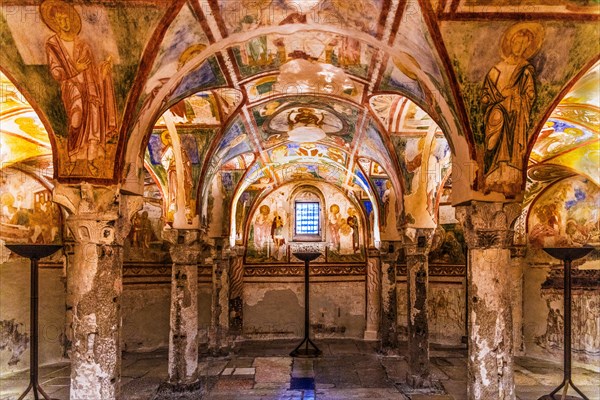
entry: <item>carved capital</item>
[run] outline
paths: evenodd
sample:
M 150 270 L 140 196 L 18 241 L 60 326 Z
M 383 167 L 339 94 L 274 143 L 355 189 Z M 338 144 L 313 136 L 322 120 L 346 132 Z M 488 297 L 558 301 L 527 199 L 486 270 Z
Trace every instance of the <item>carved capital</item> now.
M 65 208 L 69 215 L 66 222 L 76 242 L 81 243 L 91 243 L 101 245 L 122 245 L 130 229 L 132 216 L 143 207 L 143 200 L 141 196 L 129 196 L 120 194 L 118 186 L 95 186 L 85 182 L 77 185 L 69 185 L 57 184 L 54 189 L 53 201 Z
M 512 225 L 521 212 L 521 205 L 517 203 L 493 203 L 474 201 L 469 206 L 456 206 L 456 217 L 462 224 L 464 229 L 466 241 L 469 249 L 504 248 L 509 248 L 512 242 L 513 236 Z
M 403 238 L 403 247 L 404 247 L 406 256 L 427 256 L 431 247 L 433 235 L 435 230 L 431 228 L 411 228 L 407 227 L 404 231 Z
M 165 229 L 162 232 L 163 241 L 164 240 L 171 244 L 170 249 L 171 258 L 174 264 L 187 265 L 193 265 L 197 264 L 202 252 L 202 244 L 200 238 L 201 232 L 197 230 Z
M 83 182 L 83 183 L 74 185 L 56 184 L 53 191 L 53 201 L 66 209 L 69 214 L 88 217 L 89 220 L 92 215 L 104 215 L 106 219 L 117 219 L 119 214 L 120 195 L 118 186 L 98 186 Z

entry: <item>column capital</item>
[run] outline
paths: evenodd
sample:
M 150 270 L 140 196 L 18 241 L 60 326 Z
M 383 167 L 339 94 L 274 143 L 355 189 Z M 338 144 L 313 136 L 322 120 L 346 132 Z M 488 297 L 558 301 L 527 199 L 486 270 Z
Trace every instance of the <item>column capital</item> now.
M 187 265 L 197 264 L 202 252 L 201 230 L 188 230 L 171 228 L 169 229 L 164 229 L 162 233 L 162 239 L 171 244 L 170 251 L 171 258 L 174 264 Z
M 85 182 L 75 185 L 56 184 L 53 194 L 53 201 L 63 207 L 69 215 L 66 222 L 73 235 L 75 241 L 79 243 L 88 243 L 102 245 L 122 245 L 130 228 L 130 222 L 133 215 L 143 207 L 143 196 L 121 195 L 118 185 L 108 186 L 92 185 Z
M 470 205 L 460 206 L 456 206 L 456 216 L 463 226 L 465 234 L 465 238 L 469 249 L 508 248 L 512 242 L 513 236 L 512 226 L 515 220 L 519 217 L 522 206 L 518 203 L 511 203 L 487 202 L 473 201 Z
M 404 229 L 403 236 L 403 246 L 405 250 L 405 254 L 408 256 L 427 256 L 431 247 L 433 236 L 435 229 L 431 228 L 416 228 L 408 227 Z

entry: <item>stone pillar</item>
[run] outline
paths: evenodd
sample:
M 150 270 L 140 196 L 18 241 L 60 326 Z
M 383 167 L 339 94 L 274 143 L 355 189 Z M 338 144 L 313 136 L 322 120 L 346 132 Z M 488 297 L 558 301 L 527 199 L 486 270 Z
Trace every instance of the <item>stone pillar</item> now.
M 369 249 L 367 264 L 366 285 L 366 328 L 364 334 L 364 340 L 377 340 L 379 337 L 379 332 L 381 321 L 381 267 L 379 251 L 376 249 Z
M 407 373 L 407 384 L 414 388 L 427 388 L 433 386 L 430 377 L 429 354 L 428 297 L 428 254 L 434 229 L 427 229 L 405 228 L 404 246 L 407 269 L 408 347 L 408 361 L 409 369 Z
M 468 268 L 468 307 L 469 311 L 468 372 L 468 399 L 515 399 L 513 344 L 513 328 L 512 317 L 510 243 L 512 239 L 511 225 L 521 209 L 517 204 L 474 202 L 470 205 L 457 207 L 457 217 L 463 225 L 467 244 L 469 249 Z
M 192 391 L 200 388 L 198 376 L 198 261 L 201 253 L 200 232 L 195 230 L 164 229 L 163 234 L 163 239 L 170 243 L 170 253 L 173 264 L 172 269 L 169 348 L 168 382 L 162 385 L 158 392 L 179 391 Z
M 229 282 L 231 249 L 224 246 L 225 240 L 217 240 L 212 259 L 213 263 L 211 306 L 211 319 L 208 337 L 208 341 L 209 351 L 215 356 L 228 354 L 230 348 L 229 333 L 229 305 L 230 289 Z
M 525 257 L 527 248 L 524 246 L 513 246 L 511 249 L 511 260 L 510 273 L 512 308 L 513 334 L 513 349 L 515 355 L 524 355 L 523 327 L 523 278 L 525 263 Z
M 63 348 L 63 357 L 68 358 L 70 353 L 73 340 L 72 334 L 73 312 L 73 304 L 70 303 L 68 296 L 65 300 L 65 319 L 63 343 L 62 350 Z M 75 244 L 71 237 L 67 239 L 66 234 L 63 243 L 63 249 L 65 256 L 63 275 L 65 291 L 65 294 L 68 289 L 67 272 L 74 263 L 74 254 Z
M 70 357 L 71 365 L 70 398 L 74 400 L 103 399 L 118 399 L 120 389 L 121 345 L 120 340 L 123 249 L 123 242 L 131 227 L 130 219 L 142 206 L 142 197 L 120 195 L 117 187 L 93 186 L 85 183 L 80 185 L 56 185 L 54 192 L 54 201 L 66 208 L 69 214 L 66 223 L 74 238 L 73 253 L 67 268 L 67 317 L 71 322 L 68 335 L 71 339 Z
M 237 336 L 242 334 L 243 328 L 243 296 L 244 272 L 243 261 L 244 247 L 236 247 L 230 259 L 230 282 L 229 305 L 229 327 L 230 333 Z
M 381 351 L 385 353 L 392 352 L 396 350 L 398 346 L 397 321 L 397 289 L 396 284 L 397 276 L 396 272 L 400 246 L 399 243 L 391 242 L 382 242 L 380 251 L 381 263 L 381 327 L 380 331 L 381 341 Z

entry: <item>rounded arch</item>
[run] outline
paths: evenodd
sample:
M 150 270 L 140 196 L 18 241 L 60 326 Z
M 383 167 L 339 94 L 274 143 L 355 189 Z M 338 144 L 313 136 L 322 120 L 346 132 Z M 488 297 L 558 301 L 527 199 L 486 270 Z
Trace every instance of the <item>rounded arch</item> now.
M 283 31 L 280 26 L 270 26 L 257 29 L 250 34 L 248 32 L 235 34 L 209 46 L 191 60 L 168 82 L 158 91 L 157 95 L 139 116 L 136 124 L 131 131 L 128 148 L 125 155 L 125 163 L 136 165 L 139 161 L 139 155 L 143 148 L 145 133 L 150 122 L 156 118 L 162 103 L 169 93 L 176 88 L 183 78 L 216 52 L 244 42 L 254 37 L 271 34 L 281 34 L 290 35 L 297 32 L 310 31 L 326 32 L 345 36 L 349 35 L 391 56 L 396 53 L 395 48 L 366 33 L 332 26 L 309 24 L 288 24 Z M 450 132 L 443 132 L 457 153 L 456 156 L 464 160 L 471 160 L 472 147 L 468 139 L 456 123 L 454 115 L 448 102 L 442 97 L 438 96 L 436 106 L 450 127 Z M 412 72 L 416 76 L 418 81 L 432 93 L 437 90 L 435 85 L 427 74 L 420 70 L 416 69 Z M 409 98 L 414 97 L 407 93 L 401 93 Z
M 242 239 L 244 243 L 248 243 L 250 236 L 250 230 L 254 217 L 264 200 L 275 194 L 279 190 L 287 186 L 293 186 L 286 199 L 289 206 L 293 206 L 295 200 L 300 194 L 308 192 L 314 194 L 320 201 L 323 206 L 322 215 L 327 215 L 329 212 L 328 206 L 329 200 L 317 185 L 323 185 L 342 196 L 357 212 L 359 218 L 360 234 L 365 245 L 369 243 L 371 238 L 368 229 L 369 223 L 364 208 L 354 199 L 346 193 L 339 187 L 329 182 L 315 179 L 311 181 L 290 181 L 269 190 L 265 190 L 260 196 L 255 199 L 253 204 L 248 213 L 244 225 Z M 321 222 L 323 231 L 322 236 L 322 241 L 326 241 L 327 237 L 326 230 L 327 225 L 324 218 Z M 232 223 L 235 224 L 235 211 L 233 208 L 237 201 L 232 203 Z M 235 231 L 232 226 L 230 240 L 235 244 Z M 376 225 L 373 229 L 374 233 L 379 231 Z M 289 219 L 294 222 L 294 217 Z

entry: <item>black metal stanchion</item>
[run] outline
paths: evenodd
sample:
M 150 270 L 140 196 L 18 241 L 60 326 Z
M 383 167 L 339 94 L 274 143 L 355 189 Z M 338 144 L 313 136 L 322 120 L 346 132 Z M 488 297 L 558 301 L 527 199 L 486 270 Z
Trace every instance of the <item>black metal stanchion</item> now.
M 39 259 L 51 255 L 60 249 L 61 245 L 23 244 L 8 244 L 4 246 L 21 257 L 30 258 L 31 269 L 30 284 L 30 346 L 30 381 L 28 387 L 17 400 L 22 400 L 31 390 L 35 400 L 38 400 L 40 395 L 47 400 L 52 400 L 43 390 L 38 381 L 38 309 L 38 295 L 39 291 L 38 276 L 38 263 Z
M 569 385 L 585 400 L 590 400 L 576 386 L 572 380 L 571 373 L 571 304 L 572 300 L 571 291 L 571 263 L 572 261 L 583 257 L 593 250 L 593 248 L 587 247 L 582 247 L 578 248 L 544 248 L 544 251 L 553 257 L 562 260 L 564 265 L 564 337 L 564 352 L 563 357 L 564 361 L 563 380 L 561 384 L 548 395 L 544 395 L 539 400 L 556 400 L 555 395 L 562 388 L 561 400 L 581 400 L 580 398 L 572 396 L 567 396 Z
M 290 353 L 290 356 L 297 357 L 310 358 L 317 357 L 322 354 L 322 352 L 309 337 L 310 329 L 309 297 L 310 290 L 309 287 L 309 262 L 319 257 L 322 253 L 314 252 L 294 252 L 294 256 L 301 260 L 303 260 L 305 264 L 305 305 L 304 328 L 304 338 L 300 344 Z M 312 349 L 308 346 L 312 346 Z

